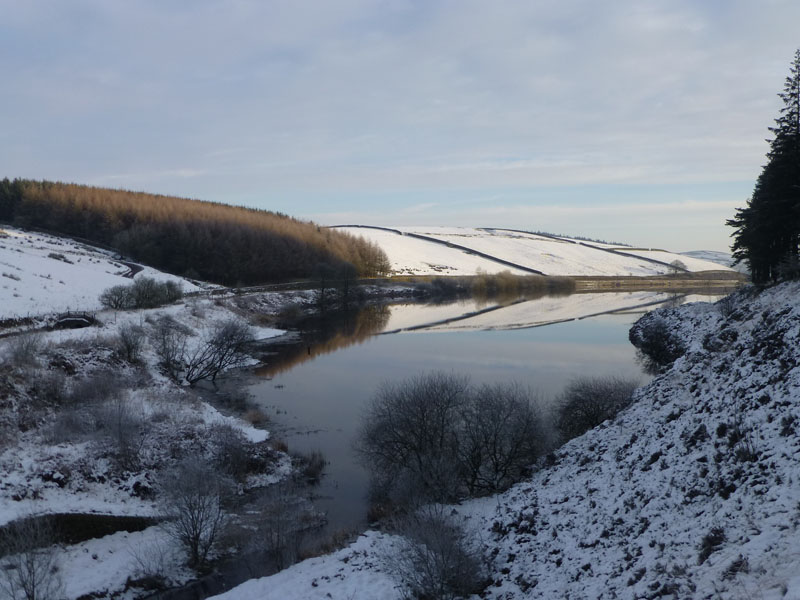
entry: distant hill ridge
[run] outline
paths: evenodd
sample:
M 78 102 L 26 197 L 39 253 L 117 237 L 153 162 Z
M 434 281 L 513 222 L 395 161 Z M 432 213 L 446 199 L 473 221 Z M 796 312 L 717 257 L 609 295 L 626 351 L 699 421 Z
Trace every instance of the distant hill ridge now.
M 551 276 L 610 276 L 614 277 L 645 276 L 708 272 L 727 277 L 734 274 L 729 267 L 709 260 L 652 248 L 639 248 L 513 229 L 486 227 L 479 228 L 435 226 L 392 227 L 359 225 L 341 225 L 334 229 L 363 236 L 381 247 L 388 256 L 392 273 L 399 275 L 476 275 L 480 273 L 495 273 L 507 270 L 514 275 L 528 275 L 532 273 Z
M 0 221 L 23 227 L 45 229 L 52 232 L 77 236 L 108 246 L 136 260 L 167 272 L 228 285 L 247 285 L 309 277 L 320 264 L 340 268 L 350 262 L 362 276 L 380 275 L 388 270 L 388 258 L 377 245 L 356 235 L 325 228 L 278 213 L 191 199 L 67 183 L 6 178 L 0 181 Z

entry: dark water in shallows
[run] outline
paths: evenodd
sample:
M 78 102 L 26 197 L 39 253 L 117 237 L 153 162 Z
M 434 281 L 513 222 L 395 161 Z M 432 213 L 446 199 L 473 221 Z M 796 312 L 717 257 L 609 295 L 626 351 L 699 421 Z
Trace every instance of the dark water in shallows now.
M 275 435 L 285 440 L 291 451 L 308 452 L 320 449 L 329 462 L 325 476 L 317 491 L 322 497 L 317 506 L 327 511 L 332 530 L 362 526 L 365 522 L 368 477 L 353 455 L 352 442 L 363 410 L 382 381 L 403 379 L 434 370 L 468 374 L 474 383 L 515 381 L 531 388 L 547 404 L 576 376 L 617 376 L 638 378 L 644 383 L 648 379 L 635 359 L 635 350 L 628 341 L 628 329 L 652 305 L 619 314 L 609 314 L 529 328 L 501 330 L 416 331 L 369 336 L 369 331 L 416 321 L 393 318 L 404 308 L 395 306 L 393 315 L 369 315 L 370 327 L 349 326 L 353 338 L 340 334 L 333 344 L 303 346 L 297 360 L 269 374 L 272 378 L 252 387 L 250 391 L 276 424 Z M 431 308 L 432 320 L 441 321 L 442 307 Z M 422 308 L 408 307 L 417 321 Z M 514 317 L 517 326 L 519 314 L 528 307 L 519 307 Z M 491 326 L 502 325 L 502 318 L 495 318 Z M 542 310 L 540 304 L 530 310 Z

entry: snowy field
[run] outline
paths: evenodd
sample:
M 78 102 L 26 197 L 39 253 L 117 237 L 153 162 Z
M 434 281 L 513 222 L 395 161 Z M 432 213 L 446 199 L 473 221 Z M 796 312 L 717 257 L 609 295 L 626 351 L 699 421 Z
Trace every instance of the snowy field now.
M 98 297 L 102 291 L 114 285 L 130 284 L 132 275 L 131 268 L 115 258 L 113 253 L 66 238 L 16 229 L 3 225 L 0 229 L 0 319 L 33 316 L 69 311 L 94 311 L 100 308 Z M 150 277 L 162 281 L 175 281 L 181 285 L 185 293 L 199 290 L 197 286 L 187 280 L 143 266 L 135 277 Z
M 558 449 L 551 464 L 501 495 L 468 501 L 451 509 L 467 525 L 474 543 L 489 564 L 491 582 L 480 597 L 507 600 L 530 598 L 682 598 L 759 599 L 800 598 L 800 487 L 797 482 L 800 451 L 800 313 L 800 284 L 791 282 L 752 296 L 746 290 L 716 304 L 698 303 L 652 312 L 640 321 L 645 327 L 659 320 L 685 344 L 685 352 L 670 369 L 636 392 L 636 402 L 619 416 Z M 397 538 L 370 531 L 338 553 L 302 562 L 275 576 L 251 581 L 223 595 L 224 600 L 327 598 L 367 599 L 404 597 L 402 583 L 392 576 Z
M 446 244 L 453 244 L 548 275 L 619 276 L 645 276 L 671 273 L 670 262 L 679 261 L 690 271 L 731 270 L 728 266 L 700 258 L 659 250 L 633 250 L 625 247 L 563 238 L 557 238 L 502 229 L 487 229 L 448 227 L 399 227 L 393 231 L 367 227 L 341 227 L 343 231 L 362 236 L 377 244 L 387 253 L 394 273 L 400 275 L 474 275 L 479 272 L 494 273 L 506 270 L 516 274 L 523 274 L 527 272 Z M 420 239 L 406 234 L 420 235 L 431 239 Z M 637 255 L 627 257 L 623 253 Z

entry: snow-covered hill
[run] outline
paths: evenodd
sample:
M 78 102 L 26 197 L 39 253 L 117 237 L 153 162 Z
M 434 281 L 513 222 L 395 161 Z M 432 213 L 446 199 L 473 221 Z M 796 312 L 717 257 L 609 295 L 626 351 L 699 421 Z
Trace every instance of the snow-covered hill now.
M 491 582 L 481 597 L 509 600 L 527 598 L 764 598 L 800 598 L 800 334 L 800 283 L 787 283 L 757 295 L 748 288 L 715 304 L 697 303 L 647 314 L 638 325 L 639 330 L 660 320 L 685 343 L 685 352 L 670 369 L 636 392 L 636 402 L 615 419 L 566 444 L 527 481 L 498 496 L 469 501 L 452 509 L 467 523 L 490 566 Z M 403 591 L 391 577 L 394 537 L 370 531 L 351 546 L 335 554 L 303 562 L 271 578 L 252 581 L 225 594 L 225 600 L 316 598 L 400 598 Z
M 185 293 L 197 290 L 197 286 L 187 280 L 146 267 L 123 263 L 111 252 L 66 238 L 3 226 L 0 229 L 0 319 L 41 315 L 71 310 L 92 311 L 100 308 L 99 297 L 101 292 L 111 286 L 130 283 L 132 277 L 148 277 L 179 282 Z
M 473 275 L 480 271 L 491 273 L 507 270 L 515 274 L 541 273 L 548 275 L 564 275 L 647 276 L 673 272 L 672 262 L 691 272 L 731 269 L 715 262 L 657 249 L 624 247 L 506 229 L 442 227 L 415 227 L 383 228 L 355 226 L 337 228 L 377 243 L 387 254 L 395 274 L 412 275 Z
M 750 273 L 746 265 L 742 263 L 734 264 L 735 262 L 733 257 L 730 253 L 715 251 L 700 250 L 698 251 L 693 251 L 683 252 L 682 254 L 686 256 L 716 263 L 723 265 L 742 273 L 746 274 Z

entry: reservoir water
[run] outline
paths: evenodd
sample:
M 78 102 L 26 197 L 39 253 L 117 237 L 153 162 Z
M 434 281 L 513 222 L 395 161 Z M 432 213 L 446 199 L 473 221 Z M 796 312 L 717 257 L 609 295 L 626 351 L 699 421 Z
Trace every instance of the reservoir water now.
M 305 453 L 320 450 L 329 463 L 319 488 L 317 506 L 327 512 L 331 530 L 361 528 L 366 522 L 368 475 L 355 459 L 352 446 L 362 412 L 382 382 L 408 378 L 432 371 L 443 371 L 469 375 L 474 383 L 514 381 L 531 388 L 545 410 L 572 379 L 579 376 L 617 376 L 648 381 L 628 340 L 628 329 L 641 314 L 659 305 L 701 300 L 714 301 L 721 296 L 675 296 L 664 293 L 640 292 L 632 293 L 577 294 L 565 297 L 548 297 L 502 306 L 471 301 L 431 306 L 415 304 L 372 307 L 283 349 L 258 372 L 264 378 L 249 390 L 274 423 L 274 435 L 286 441 L 290 450 Z

